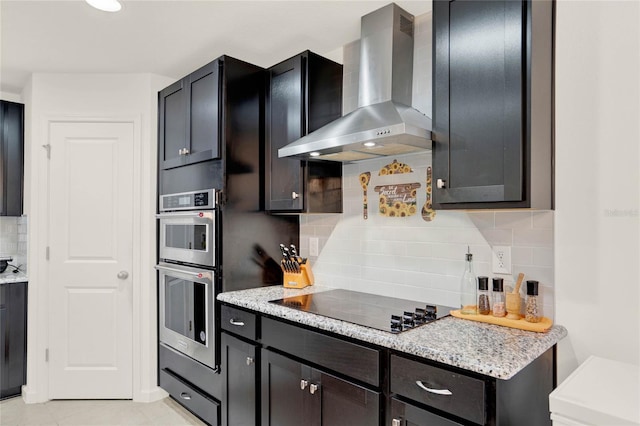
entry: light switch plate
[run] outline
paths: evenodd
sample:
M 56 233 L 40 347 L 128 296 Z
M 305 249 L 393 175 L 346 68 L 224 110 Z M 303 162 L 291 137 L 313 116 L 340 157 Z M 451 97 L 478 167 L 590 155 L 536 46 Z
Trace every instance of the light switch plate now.
M 492 251 L 493 252 L 492 259 L 492 269 L 493 273 L 502 274 L 511 274 L 511 246 L 493 246 Z

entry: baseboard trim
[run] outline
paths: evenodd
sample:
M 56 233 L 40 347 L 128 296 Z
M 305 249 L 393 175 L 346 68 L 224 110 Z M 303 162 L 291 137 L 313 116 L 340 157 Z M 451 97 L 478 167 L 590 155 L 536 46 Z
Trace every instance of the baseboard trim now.
M 149 390 L 139 392 L 140 395 L 134 396 L 133 402 L 154 402 L 166 398 L 169 394 L 160 387 L 156 387 Z

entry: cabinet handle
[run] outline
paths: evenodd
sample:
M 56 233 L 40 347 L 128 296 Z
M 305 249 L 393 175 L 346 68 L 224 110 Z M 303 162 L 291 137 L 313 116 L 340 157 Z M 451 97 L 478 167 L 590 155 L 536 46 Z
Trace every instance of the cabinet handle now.
M 318 385 L 314 384 L 311 384 L 309 388 L 309 391 L 311 395 L 315 394 L 318 389 Z
M 242 321 L 237 320 L 232 318 L 232 319 L 229 320 L 230 324 L 232 325 L 241 327 L 245 325 L 246 324 Z
M 183 392 L 180 394 L 180 398 L 187 400 L 190 400 L 191 399 L 191 395 L 189 393 Z
M 299 198 L 300 195 L 297 192 L 293 191 L 292 194 L 292 199 L 294 200 L 298 198 Z
M 440 189 L 446 188 L 446 180 L 441 179 L 437 179 L 437 188 Z
M 452 392 L 447 389 L 435 389 L 429 388 L 422 383 L 422 381 L 418 380 L 417 379 L 416 383 L 420 388 L 428 392 L 440 395 L 452 395 Z
M 307 387 L 308 383 L 308 381 L 303 379 L 300 382 L 300 386 L 301 390 L 303 390 Z
M 246 360 L 246 365 L 249 366 L 253 364 L 254 363 L 254 359 L 250 357 L 247 357 Z
M 401 419 L 392 419 L 392 423 L 391 426 L 401 426 Z

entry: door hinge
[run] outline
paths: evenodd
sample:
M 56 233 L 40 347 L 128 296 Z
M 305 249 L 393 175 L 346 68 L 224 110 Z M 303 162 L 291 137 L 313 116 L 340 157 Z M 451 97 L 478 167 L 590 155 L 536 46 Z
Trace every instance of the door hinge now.
M 47 153 L 47 159 L 50 159 L 51 157 L 51 146 L 50 144 L 42 145 L 42 147 L 46 149 Z
M 45 256 L 46 260 L 49 260 L 50 258 L 50 249 L 48 245 L 46 248 Z
M 45 361 L 48 362 L 49 360 L 49 349 L 47 349 L 49 348 L 45 349 Z

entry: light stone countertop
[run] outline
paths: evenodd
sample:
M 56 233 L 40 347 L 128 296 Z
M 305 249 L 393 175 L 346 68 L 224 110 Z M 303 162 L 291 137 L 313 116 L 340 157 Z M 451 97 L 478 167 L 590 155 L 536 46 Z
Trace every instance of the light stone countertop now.
M 26 274 L 22 272 L 13 273 L 11 267 L 9 267 L 2 273 L 0 273 L 0 284 L 16 283 L 21 282 L 28 282 L 28 278 Z
M 538 333 L 450 317 L 446 317 L 415 329 L 395 334 L 274 304 L 268 301 L 304 294 L 310 294 L 334 289 L 315 285 L 301 289 L 287 289 L 280 286 L 265 287 L 218 294 L 218 300 L 224 303 L 241 307 L 264 314 L 294 322 L 391 349 L 500 379 L 509 379 L 567 335 L 566 328 L 555 324 L 547 333 Z

